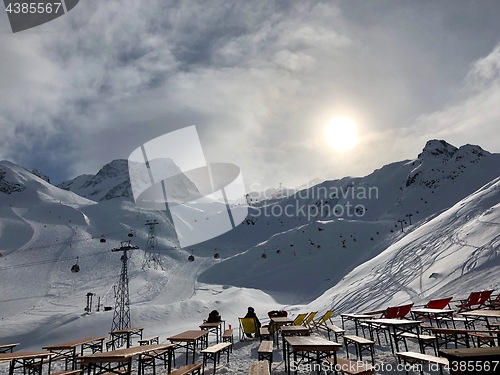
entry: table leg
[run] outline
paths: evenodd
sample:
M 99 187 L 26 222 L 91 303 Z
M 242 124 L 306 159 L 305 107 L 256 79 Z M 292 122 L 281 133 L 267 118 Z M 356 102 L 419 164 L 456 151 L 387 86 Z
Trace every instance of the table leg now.
M 282 342 L 283 352 L 283 356 L 285 367 L 285 372 L 287 371 L 287 367 L 286 354 L 285 348 L 286 344 L 285 338 L 282 334 Z

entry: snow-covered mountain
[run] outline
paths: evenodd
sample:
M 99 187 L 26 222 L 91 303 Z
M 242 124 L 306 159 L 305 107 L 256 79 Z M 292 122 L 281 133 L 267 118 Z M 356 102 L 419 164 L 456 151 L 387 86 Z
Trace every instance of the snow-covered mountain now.
M 140 248 L 130 253 L 129 265 L 132 323 L 162 338 L 197 326 L 211 309 L 217 309 L 230 325 L 237 326 L 237 318 L 252 304 L 262 316 L 268 310 L 285 307 L 292 311 L 325 309 L 332 306 L 339 312 L 355 309 L 374 309 L 409 300 L 417 302 L 441 295 L 462 296 L 473 289 L 498 288 L 500 206 L 500 156 L 471 145 L 455 147 L 443 141 L 428 141 L 417 158 L 389 164 L 364 177 L 350 177 L 324 182 L 284 197 L 275 196 L 251 202 L 247 219 L 235 229 L 221 236 L 188 249 L 179 249 L 172 223 L 165 212 L 140 210 L 132 200 L 126 160 L 113 161 L 95 175 L 79 176 L 56 187 L 26 169 L 4 161 L 0 166 L 0 342 L 22 342 L 21 348 L 36 350 L 45 345 L 79 337 L 106 334 L 111 326 L 112 312 L 84 314 L 86 295 L 91 291 L 107 306 L 114 306 L 113 287 L 117 283 L 121 265 L 119 254 L 109 251 L 127 239 Z M 147 220 L 157 220 L 156 232 L 162 268 L 146 268 Z M 237 370 L 231 367 L 230 374 L 248 373 L 248 368 Z M 74 274 L 70 270 L 76 261 L 82 270 Z M 187 180 L 182 188 L 192 189 Z M 194 262 L 188 261 L 188 255 L 194 255 Z
M 124 159 L 117 159 L 107 164 L 94 175 L 84 174 L 70 180 L 65 181 L 57 185 L 59 188 L 71 191 L 83 197 L 96 201 L 102 201 L 117 198 L 125 198 L 131 200 L 134 198 L 131 185 L 129 170 L 129 162 Z M 173 177 L 169 183 L 169 187 L 173 190 L 169 193 L 184 195 L 188 192 L 197 191 L 196 186 L 186 177 L 172 160 L 168 159 L 161 159 L 152 161 L 155 165 L 157 169 L 161 168 L 165 169 L 165 173 Z M 145 184 L 150 184 L 149 175 L 144 176 L 136 174 L 134 177 L 138 183 Z
M 130 184 L 127 159 L 119 159 L 109 163 L 99 170 L 96 175 L 81 175 L 73 179 L 61 183 L 56 186 L 62 189 L 71 191 L 83 197 L 96 201 L 106 200 L 120 197 L 132 199 L 133 197 Z

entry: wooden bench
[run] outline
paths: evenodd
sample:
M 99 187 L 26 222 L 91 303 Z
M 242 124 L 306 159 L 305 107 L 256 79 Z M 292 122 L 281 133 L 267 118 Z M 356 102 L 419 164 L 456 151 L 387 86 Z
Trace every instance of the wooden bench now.
M 14 343 L 10 344 L 0 344 L 0 353 L 5 353 L 9 352 L 12 353 L 14 348 L 15 347 L 19 345 L 19 343 Z
M 351 335 L 344 335 L 343 338 L 347 357 L 349 358 L 348 344 L 355 344 L 356 357 L 362 360 L 362 355 L 363 351 L 369 352 L 371 356 L 372 364 L 374 364 L 374 348 L 375 342 L 371 340 L 367 339 L 363 337 Z
M 230 328 L 224 331 L 222 335 L 222 342 L 228 342 L 233 343 L 233 330 L 234 329 Z M 231 349 L 232 351 L 232 346 Z
M 259 362 L 254 362 L 250 363 L 249 371 L 249 375 L 270 375 L 270 370 L 268 364 L 264 361 L 257 361 Z
M 81 369 L 79 370 L 69 370 L 57 372 L 53 373 L 54 372 L 49 373 L 49 375 L 78 375 L 82 374 L 82 370 Z
M 449 363 L 448 359 L 441 357 L 435 356 L 414 352 L 397 352 L 398 359 L 403 359 L 404 363 L 409 362 L 410 364 L 423 363 L 435 364 L 439 365 L 441 374 L 442 372 L 442 367 L 448 367 Z
M 266 361 L 266 359 L 269 363 L 269 372 L 271 369 L 271 365 L 273 361 L 273 342 L 271 341 L 266 340 L 261 342 L 259 347 L 258 350 L 258 360 L 261 361 Z
M 213 373 L 215 374 L 216 370 L 216 366 L 220 361 L 220 357 L 221 353 L 227 353 L 227 362 L 229 362 L 229 355 L 232 347 L 232 343 L 228 342 L 223 342 L 214 345 L 202 350 L 201 352 L 203 355 L 203 373 L 205 373 L 205 366 L 209 360 L 213 360 L 214 364 Z
M 421 334 L 418 335 L 413 333 L 407 332 L 400 334 L 399 336 L 404 338 L 404 339 L 408 338 L 417 340 L 419 344 L 421 352 L 425 353 L 425 348 L 430 346 L 434 349 L 434 353 L 437 357 L 437 337 L 433 335 L 429 335 Z M 405 343 L 405 347 L 407 348 L 406 341 Z
M 268 327 L 262 327 L 259 329 L 260 337 L 260 341 L 267 340 L 271 340 L 271 335 L 270 331 Z
M 331 339 L 330 334 L 330 332 L 333 332 L 335 336 L 335 341 L 338 342 L 339 340 L 338 341 L 339 336 L 342 337 L 344 336 L 345 330 L 333 324 L 327 324 L 326 327 L 329 341 Z
M 473 332 L 469 334 L 470 337 L 477 340 L 477 347 L 481 347 L 483 343 L 485 343 L 489 346 L 491 347 L 495 346 L 495 340 L 498 338 L 487 333 Z
M 189 364 L 172 371 L 169 375 L 181 375 L 196 374 L 201 375 L 202 364 L 200 363 L 196 363 L 194 364 Z
M 347 358 L 337 357 L 337 366 L 341 371 L 342 373 L 350 375 L 372 375 L 376 373 L 372 365 L 362 363 L 362 362 L 354 360 Z M 335 361 L 333 357 L 326 360 L 333 368 Z
M 138 340 L 139 345 L 146 345 L 159 344 L 159 336 L 155 336 L 145 339 Z

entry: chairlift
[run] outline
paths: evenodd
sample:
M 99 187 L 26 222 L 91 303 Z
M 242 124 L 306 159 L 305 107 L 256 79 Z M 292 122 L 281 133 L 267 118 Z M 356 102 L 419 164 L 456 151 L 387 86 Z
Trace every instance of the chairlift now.
M 189 263 L 190 262 L 193 262 L 195 259 L 196 258 L 192 255 L 191 254 L 188 258 Z
M 100 243 L 105 243 L 106 241 L 105 237 L 104 236 L 103 234 L 100 239 Z
M 128 233 L 128 237 L 134 237 L 134 234 L 132 230 Z
M 78 257 L 76 258 L 76 262 L 71 268 L 71 272 L 76 273 L 80 271 L 80 266 L 78 264 Z
M 214 259 L 219 259 L 220 258 L 220 254 L 217 252 L 215 253 L 214 254 Z

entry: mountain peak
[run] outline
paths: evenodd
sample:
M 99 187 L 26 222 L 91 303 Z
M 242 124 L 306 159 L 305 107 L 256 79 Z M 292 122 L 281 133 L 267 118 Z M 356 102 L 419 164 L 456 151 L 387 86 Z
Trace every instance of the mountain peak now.
M 451 159 L 455 153 L 458 149 L 454 146 L 450 144 L 443 140 L 428 140 L 422 152 L 418 156 L 419 159 L 440 157 L 447 160 Z
M 105 165 L 100 169 L 96 175 L 82 175 L 70 180 L 63 182 L 57 186 L 62 189 L 72 191 L 81 196 L 96 201 L 100 201 L 120 197 L 132 198 L 132 194 L 129 181 L 128 162 L 124 159 L 116 159 Z

